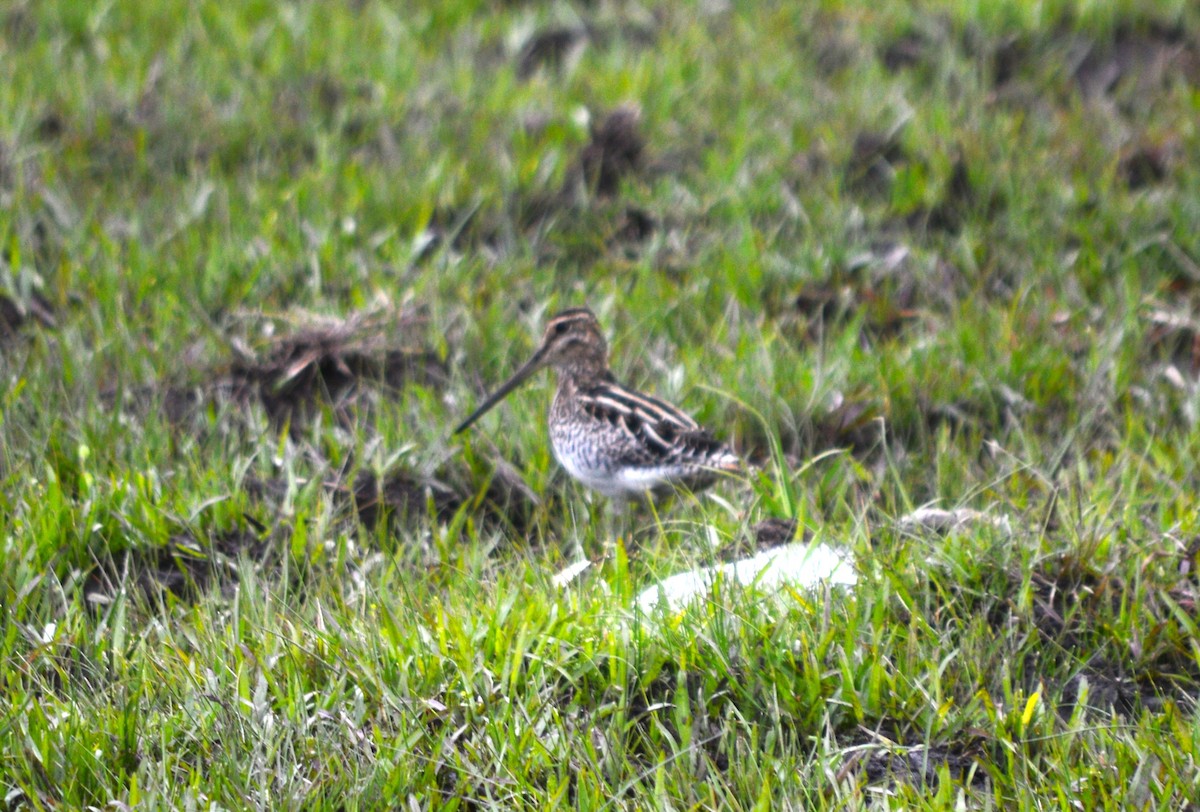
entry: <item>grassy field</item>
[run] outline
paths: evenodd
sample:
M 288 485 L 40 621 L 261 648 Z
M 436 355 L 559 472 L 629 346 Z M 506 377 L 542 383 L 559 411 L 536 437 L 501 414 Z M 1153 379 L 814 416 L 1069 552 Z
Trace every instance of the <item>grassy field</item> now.
M 0 808 L 284 808 L 1179 809 L 1200 799 L 1200 503 L 1200 10 L 1191 2 L 616 2 L 283 2 L 10 0 L 0 7 L 0 517 L 3 529 Z M 553 376 L 539 377 L 461 438 L 448 431 L 529 355 L 546 317 L 585 303 L 601 317 L 621 379 L 678 403 L 762 467 L 743 478 L 633 514 L 628 530 L 553 463 L 544 423 Z M 859 585 L 763 595 L 725 587 L 682 613 L 641 616 L 632 598 L 660 577 L 755 550 L 755 525 L 790 518 L 853 561 Z M 982 518 L 942 530 L 899 520 L 920 506 L 981 510 Z M 551 578 L 583 553 L 594 565 L 565 589 Z

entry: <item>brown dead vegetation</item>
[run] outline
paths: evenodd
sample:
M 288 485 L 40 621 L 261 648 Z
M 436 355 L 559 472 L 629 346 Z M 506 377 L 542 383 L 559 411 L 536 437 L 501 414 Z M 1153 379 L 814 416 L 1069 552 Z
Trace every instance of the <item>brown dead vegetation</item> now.
M 257 399 L 273 421 L 280 424 L 304 416 L 322 401 L 344 411 L 364 387 L 374 386 L 397 390 L 411 384 L 435 388 L 444 387 L 448 377 L 446 366 L 434 353 L 405 341 L 404 336 L 411 335 L 417 317 L 411 314 L 380 313 L 376 314 L 355 314 L 346 319 L 303 328 L 273 340 L 258 352 L 242 346 L 227 374 L 234 393 Z
M 206 367 L 190 376 L 191 380 L 173 380 L 125 395 L 127 405 L 158 403 L 170 421 L 186 425 L 207 409 L 231 406 L 233 415 L 259 405 L 273 424 L 299 431 L 314 414 L 327 406 L 345 425 L 351 425 L 367 394 L 394 393 L 411 384 L 440 390 L 448 382 L 446 362 L 419 342 L 424 319 L 418 312 L 383 309 L 354 313 L 342 319 L 307 316 L 282 318 L 253 313 L 242 318 L 244 333 L 226 336 L 235 358 Z M 242 335 L 268 335 L 256 345 Z

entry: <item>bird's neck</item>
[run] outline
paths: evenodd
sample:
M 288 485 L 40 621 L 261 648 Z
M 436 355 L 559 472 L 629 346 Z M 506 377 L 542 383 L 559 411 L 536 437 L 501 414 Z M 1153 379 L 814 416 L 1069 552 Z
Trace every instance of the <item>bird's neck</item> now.
M 557 372 L 559 387 L 584 388 L 613 378 L 603 357 L 584 356 L 579 356 L 557 366 Z

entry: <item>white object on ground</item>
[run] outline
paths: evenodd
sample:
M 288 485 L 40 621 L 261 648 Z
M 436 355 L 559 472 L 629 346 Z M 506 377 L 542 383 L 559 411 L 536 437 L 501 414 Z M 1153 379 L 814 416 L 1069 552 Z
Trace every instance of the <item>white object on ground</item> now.
M 671 576 L 641 592 L 635 601 L 639 611 L 651 612 L 657 605 L 676 612 L 698 597 L 705 596 L 718 578 L 745 586 L 751 586 L 763 593 L 775 592 L 785 586 L 810 588 L 822 582 L 850 586 L 857 582 L 857 576 L 851 564 L 835 549 L 825 544 L 811 545 L 804 542 L 795 542 L 766 550 L 748 558 L 718 566 L 704 567 Z
M 947 532 L 975 525 L 983 525 L 990 526 L 1003 533 L 1012 534 L 1011 524 L 1006 516 L 996 516 L 980 511 L 968 508 L 949 510 L 930 507 L 922 507 L 899 519 L 897 523 L 901 530 L 912 532 L 923 529 L 938 532 Z
M 588 558 L 584 558 L 569 565 L 561 570 L 552 577 L 552 582 L 553 586 L 560 588 L 564 587 L 573 581 L 581 574 L 591 566 L 592 562 Z

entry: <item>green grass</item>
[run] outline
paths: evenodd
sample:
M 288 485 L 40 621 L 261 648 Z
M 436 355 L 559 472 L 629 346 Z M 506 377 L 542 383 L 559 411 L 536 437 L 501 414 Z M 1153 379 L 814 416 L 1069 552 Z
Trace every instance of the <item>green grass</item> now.
M 360 3 L 17 0 L 0 9 L 0 289 L 9 304 L 0 350 L 0 517 L 3 529 L 0 756 L 4 808 L 391 808 L 1178 808 L 1200 797 L 1200 633 L 1196 621 L 1200 411 L 1200 17 L 1190 2 L 917 3 Z M 602 318 L 621 377 L 678 403 L 748 454 L 774 461 L 761 473 L 635 516 L 636 540 L 612 538 L 606 506 L 556 470 L 543 427 L 551 380 L 530 384 L 461 439 L 448 434 L 482 394 L 522 363 L 549 313 L 585 302 Z M 714 561 L 766 517 L 792 517 L 853 558 L 861 578 L 854 591 L 789 592 L 769 601 L 728 588 L 677 617 L 640 618 L 631 600 L 658 577 Z M 619 105 L 636 107 L 643 154 L 608 195 L 596 192 L 593 130 Z M 943 535 L 904 531 L 895 520 L 927 503 L 1007 516 L 1013 533 L 977 523 Z M 325 380 L 309 379 L 299 332 L 364 313 L 359 331 L 320 348 Z M 384 518 L 356 513 L 350 493 L 368 472 L 383 481 Z M 559 63 L 529 45 L 544 31 L 587 30 Z M 550 581 L 582 549 L 597 565 L 565 590 Z M 416 361 L 403 381 L 375 367 L 389 350 Z

